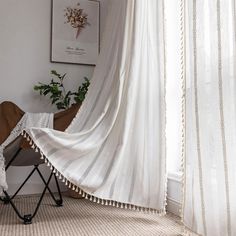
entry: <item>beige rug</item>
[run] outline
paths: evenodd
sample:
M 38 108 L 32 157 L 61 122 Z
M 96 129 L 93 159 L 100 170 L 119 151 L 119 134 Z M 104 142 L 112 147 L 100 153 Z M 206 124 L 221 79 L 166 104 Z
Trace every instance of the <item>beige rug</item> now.
M 182 228 L 179 223 L 179 219 L 169 214 L 165 217 L 160 217 L 156 215 L 132 211 L 107 206 L 103 206 L 83 199 L 79 200 L 67 197 L 64 197 L 64 207 L 55 207 L 51 198 L 47 195 L 44 199 L 37 215 L 34 219 L 32 225 L 23 225 L 21 221 L 16 216 L 11 206 L 0 203 L 0 235 L 3 236 L 146 236 L 174 236 L 181 235 L 181 230 Z M 20 206 L 22 211 L 26 214 L 31 213 L 34 205 L 37 200 L 37 196 L 28 196 L 26 197 L 20 197 L 15 200 L 17 206 Z

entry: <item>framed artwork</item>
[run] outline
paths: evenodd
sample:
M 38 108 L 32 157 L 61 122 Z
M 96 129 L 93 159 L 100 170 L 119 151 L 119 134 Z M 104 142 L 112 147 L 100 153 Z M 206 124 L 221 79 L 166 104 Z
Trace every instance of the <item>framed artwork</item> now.
M 100 5 L 98 1 L 84 0 L 52 0 L 52 10 L 51 43 L 51 62 L 95 65 L 97 61 L 97 58 L 99 53 L 100 9 Z

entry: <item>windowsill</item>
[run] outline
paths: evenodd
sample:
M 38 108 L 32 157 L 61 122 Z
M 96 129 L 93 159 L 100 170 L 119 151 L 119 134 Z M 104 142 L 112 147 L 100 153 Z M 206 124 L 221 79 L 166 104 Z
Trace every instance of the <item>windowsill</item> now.
M 168 184 L 167 203 L 167 211 L 172 213 L 178 216 L 180 216 L 181 203 L 182 197 L 182 172 L 171 172 L 169 173 L 168 174 Z
M 167 176 L 168 176 L 168 180 L 171 180 L 176 182 L 181 183 L 182 179 L 182 175 L 183 175 L 181 171 L 178 171 L 174 172 L 169 172 Z

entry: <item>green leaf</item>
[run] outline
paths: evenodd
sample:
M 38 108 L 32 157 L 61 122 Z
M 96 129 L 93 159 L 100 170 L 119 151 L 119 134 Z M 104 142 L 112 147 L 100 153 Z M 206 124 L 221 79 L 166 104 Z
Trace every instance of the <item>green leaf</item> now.
M 54 103 L 58 101 L 58 98 L 53 98 L 52 100 L 52 104 L 56 104 Z
M 44 90 L 43 93 L 44 96 L 48 94 L 50 92 L 50 88 L 48 88 Z
M 61 77 L 59 73 L 58 74 L 56 70 L 51 70 L 51 74 L 59 78 Z
M 56 105 L 58 109 L 58 110 L 63 109 L 65 109 L 65 107 L 63 103 L 62 102 L 58 102 L 57 104 L 56 102 Z
M 62 82 L 67 74 L 66 73 L 61 76 L 61 77 Z

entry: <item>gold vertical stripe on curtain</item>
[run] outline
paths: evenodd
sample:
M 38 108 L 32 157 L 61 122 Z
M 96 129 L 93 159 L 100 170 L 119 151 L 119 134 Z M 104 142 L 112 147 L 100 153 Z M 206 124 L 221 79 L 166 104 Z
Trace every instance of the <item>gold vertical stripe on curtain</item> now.
M 228 166 L 227 157 L 227 148 L 226 141 L 225 128 L 224 107 L 223 88 L 222 67 L 222 60 L 221 31 L 221 5 L 220 0 L 217 0 L 217 23 L 218 43 L 218 69 L 219 89 L 219 106 L 221 131 L 222 147 L 224 162 L 225 185 L 226 200 L 227 208 L 227 224 L 228 236 L 231 236 L 231 219 L 230 207 L 229 186 Z

